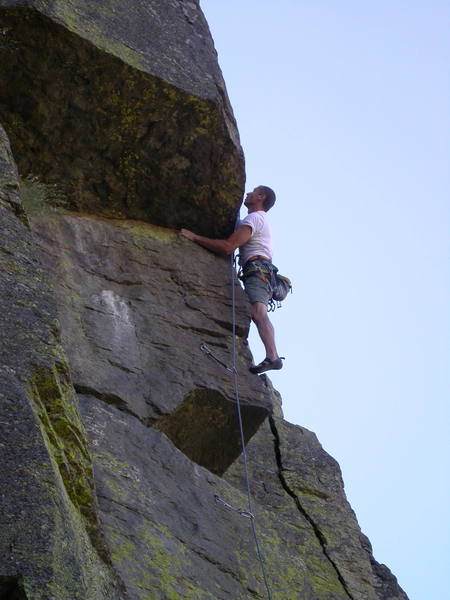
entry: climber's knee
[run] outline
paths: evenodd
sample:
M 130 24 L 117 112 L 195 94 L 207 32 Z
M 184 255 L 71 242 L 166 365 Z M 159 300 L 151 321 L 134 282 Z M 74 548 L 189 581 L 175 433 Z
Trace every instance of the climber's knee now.
M 251 317 L 253 321 L 256 325 L 262 323 L 268 319 L 267 311 L 267 307 L 264 303 L 260 302 L 254 302 L 251 306 Z

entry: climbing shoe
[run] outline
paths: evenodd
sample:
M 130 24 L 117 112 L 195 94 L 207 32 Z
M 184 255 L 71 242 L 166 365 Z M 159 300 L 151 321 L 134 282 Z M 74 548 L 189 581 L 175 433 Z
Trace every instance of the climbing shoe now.
M 276 359 L 272 360 L 266 357 L 262 362 L 257 365 L 249 367 L 249 371 L 254 374 L 260 374 L 270 370 L 280 370 L 283 366 L 282 360 L 284 360 L 284 357 L 280 357 Z

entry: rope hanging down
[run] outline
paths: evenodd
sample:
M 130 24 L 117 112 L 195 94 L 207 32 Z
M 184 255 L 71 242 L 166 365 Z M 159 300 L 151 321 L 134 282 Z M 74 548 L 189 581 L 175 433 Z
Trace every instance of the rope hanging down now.
M 250 520 L 257 553 L 260 564 L 265 586 L 267 591 L 268 600 L 272 600 L 271 592 L 269 586 L 264 564 L 264 559 L 260 547 L 257 534 L 255 522 L 255 517 L 252 510 L 252 503 L 248 468 L 248 464 L 243 425 L 240 402 L 238 384 L 236 362 L 237 353 L 236 346 L 236 336 L 235 283 L 236 276 L 235 267 L 235 258 L 233 254 L 231 256 L 231 276 L 232 298 L 232 348 L 231 352 L 232 366 L 230 367 L 215 356 L 205 343 L 200 346 L 203 352 L 213 360 L 219 364 L 232 374 L 234 393 L 236 401 L 237 413 L 240 431 L 241 444 L 243 457 L 247 496 L 248 510 L 246 511 L 234 507 L 222 500 L 219 496 L 215 495 L 215 501 L 236 512 Z

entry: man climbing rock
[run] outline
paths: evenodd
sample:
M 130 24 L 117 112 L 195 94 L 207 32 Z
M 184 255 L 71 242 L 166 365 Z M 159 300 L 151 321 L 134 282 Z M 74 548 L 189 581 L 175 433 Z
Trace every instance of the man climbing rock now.
M 266 186 L 258 186 L 251 192 L 247 193 L 244 203 L 248 210 L 248 214 L 239 224 L 236 230 L 226 239 L 213 239 L 201 236 L 185 229 L 181 229 L 181 235 L 214 252 L 220 253 L 231 254 L 238 248 L 243 274 L 244 288 L 251 304 L 251 317 L 256 326 L 266 351 L 266 358 L 258 365 L 250 367 L 251 373 L 260 374 L 269 370 L 279 370 L 284 365 L 276 350 L 274 328 L 268 316 L 267 307 L 272 295 L 272 289 L 271 282 L 273 269 L 272 260 L 272 246 L 271 229 L 266 214 L 275 203 L 276 197 L 272 189 Z

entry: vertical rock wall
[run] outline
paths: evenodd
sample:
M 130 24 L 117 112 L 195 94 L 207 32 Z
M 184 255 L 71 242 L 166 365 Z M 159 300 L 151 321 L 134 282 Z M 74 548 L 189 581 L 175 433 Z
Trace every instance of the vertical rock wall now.
M 243 189 L 243 161 L 238 136 L 207 25 L 196 1 L 99 2 L 94 4 L 73 0 L 19 2 L 0 0 L 0 16 L 6 32 L 0 48 L 3 75 L 0 86 L 0 106 L 22 177 L 21 186 L 6 134 L 0 136 L 1 307 L 0 530 L 0 597 L 36 600 L 264 599 L 267 595 L 248 518 L 231 508 L 247 508 L 235 402 L 229 372 L 201 350 L 205 343 L 221 363 L 229 363 L 231 339 L 230 263 L 180 238 L 174 229 L 184 224 L 209 235 L 225 235 L 232 227 Z M 283 421 L 280 399 L 267 378 L 249 375 L 248 307 L 242 290 L 236 286 L 238 371 L 255 519 L 273 598 L 315 600 L 403 600 L 407 599 L 386 566 L 377 564 L 346 500 L 338 465 L 321 447 L 313 433 Z
M 60 343 L 56 304 L 31 233 L 20 209 L 16 169 L 4 131 L 0 128 L 0 212 L 1 216 L 0 253 L 1 271 L 0 296 L 0 407 L 0 477 L 1 481 L 0 510 L 0 591 L 8 598 L 59 598 L 63 599 L 120 597 L 121 582 L 112 570 L 99 519 L 94 485 L 92 460 L 70 377 L 65 353 Z

